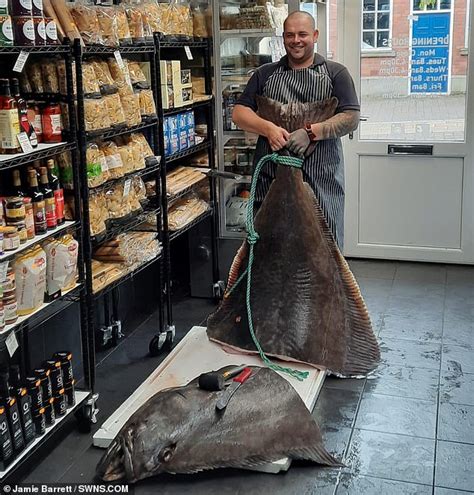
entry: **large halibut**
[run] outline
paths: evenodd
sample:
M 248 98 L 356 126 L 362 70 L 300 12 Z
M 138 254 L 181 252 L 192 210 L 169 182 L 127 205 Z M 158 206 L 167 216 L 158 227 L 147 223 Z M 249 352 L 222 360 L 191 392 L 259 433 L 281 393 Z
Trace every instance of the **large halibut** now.
M 254 247 L 251 287 L 251 302 L 254 331 L 266 355 L 313 364 L 341 376 L 356 376 L 365 375 L 375 368 L 380 358 L 378 343 L 372 329 L 370 318 L 357 283 L 347 263 L 335 243 L 313 191 L 303 180 L 301 170 L 279 165 L 276 176 L 255 219 L 255 229 L 260 238 Z M 246 276 L 207 320 L 207 334 L 210 339 L 240 352 L 257 352 L 249 330 L 245 300 L 247 281 Z M 248 261 L 248 246 L 245 240 L 235 258 L 229 275 L 228 288 L 232 287 L 240 274 L 246 269 Z

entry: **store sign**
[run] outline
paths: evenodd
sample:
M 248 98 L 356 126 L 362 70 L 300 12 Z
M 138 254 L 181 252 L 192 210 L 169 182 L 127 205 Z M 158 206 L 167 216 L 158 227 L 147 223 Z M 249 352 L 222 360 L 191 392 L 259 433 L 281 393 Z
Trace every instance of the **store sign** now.
M 412 30 L 412 47 L 410 93 L 415 94 L 425 94 L 430 93 L 447 94 L 449 90 L 450 28 L 450 12 L 446 13 L 436 13 L 420 14 L 413 19 Z

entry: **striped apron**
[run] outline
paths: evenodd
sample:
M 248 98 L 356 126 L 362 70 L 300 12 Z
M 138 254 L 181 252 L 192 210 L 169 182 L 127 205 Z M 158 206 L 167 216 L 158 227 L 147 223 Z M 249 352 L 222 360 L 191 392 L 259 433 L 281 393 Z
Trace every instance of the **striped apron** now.
M 344 213 L 344 167 L 341 142 L 339 138 L 319 141 L 313 153 L 305 159 L 303 166 L 303 180 L 308 183 L 316 195 L 329 227 L 342 253 L 343 245 Z M 268 79 L 264 87 L 262 96 L 270 98 L 284 104 L 292 102 L 316 102 L 332 97 L 333 87 L 326 64 L 323 64 L 296 70 L 280 65 Z M 275 176 L 275 164 L 269 162 L 262 170 L 256 193 L 256 200 L 257 204 L 262 202 Z M 257 142 L 254 161 L 254 167 L 262 157 L 272 152 L 266 138 L 260 136 Z

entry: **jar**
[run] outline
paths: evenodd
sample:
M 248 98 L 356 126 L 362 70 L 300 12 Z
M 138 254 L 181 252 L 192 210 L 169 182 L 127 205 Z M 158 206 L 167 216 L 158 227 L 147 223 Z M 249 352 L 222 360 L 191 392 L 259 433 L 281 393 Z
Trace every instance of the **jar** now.
M 32 16 L 23 16 L 21 17 L 13 17 L 13 28 L 15 45 L 22 46 L 35 46 L 36 37 L 35 34 L 35 28 Z
M 10 222 L 9 221 L 8 226 L 15 227 L 17 230 L 19 236 L 20 242 L 20 244 L 24 244 L 28 239 L 27 231 L 25 222 L 26 221 L 22 220 L 20 221 L 14 222 Z
M 39 46 L 46 45 L 46 28 L 45 21 L 43 17 L 33 17 L 33 20 L 35 32 L 35 42 L 36 46 Z
M 42 115 L 43 142 L 48 143 L 56 143 L 61 142 L 62 138 L 62 128 L 61 109 L 59 104 L 49 104 L 43 108 Z
M 7 324 L 12 324 L 16 322 L 18 318 L 17 307 L 17 302 L 16 295 L 11 296 L 13 297 L 6 298 L 4 295 L 3 299 L 3 303 L 5 322 Z
M 10 261 L 9 266 L 9 267 L 7 271 L 6 278 L 1 284 L 3 286 L 4 294 L 8 295 L 10 293 L 15 293 L 16 286 L 15 277 L 15 273 L 13 265 Z
M 4 238 L 3 243 L 3 247 L 5 251 L 12 251 L 18 249 L 20 245 L 20 237 L 18 232 L 16 228 L 7 226 L 9 227 L 0 227 L 0 232 L 3 233 Z
M 19 197 L 12 197 L 6 200 L 6 208 L 5 206 L 7 225 L 11 222 L 25 221 L 25 207 L 23 202 L 23 198 Z
M 13 16 L 32 16 L 32 0 L 10 0 L 10 14 Z
M 31 198 L 27 197 L 22 199 L 25 207 L 25 222 L 27 233 L 27 238 L 30 240 L 35 237 L 34 214 L 34 210 Z

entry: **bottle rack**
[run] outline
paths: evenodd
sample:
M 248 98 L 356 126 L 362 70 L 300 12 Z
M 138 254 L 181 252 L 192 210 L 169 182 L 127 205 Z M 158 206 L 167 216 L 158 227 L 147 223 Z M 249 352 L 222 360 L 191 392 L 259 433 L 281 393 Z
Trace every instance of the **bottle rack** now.
M 69 221 L 53 230 L 29 240 L 14 251 L 6 251 L 0 258 L 2 262 L 13 258 L 19 253 L 48 239 L 69 232 L 73 234 L 79 242 L 77 283 L 73 288 L 62 293 L 60 297 L 51 302 L 43 304 L 31 314 L 19 317 L 15 323 L 6 326 L 0 333 L 0 340 L 4 343 L 14 337 L 18 343 L 18 347 L 10 357 L 17 355 L 22 376 L 26 375 L 32 368 L 30 357 L 29 334 L 53 317 L 60 314 L 72 303 L 79 302 L 80 306 L 81 355 L 83 364 L 84 384 L 81 390 L 76 389 L 76 405 L 67 410 L 67 414 L 57 419 L 54 425 L 48 427 L 43 435 L 37 437 L 7 466 L 0 473 L 0 483 L 13 480 L 26 468 L 27 461 L 44 449 L 55 434 L 67 423 L 66 419 L 74 413 L 80 420 L 88 417 L 87 424 L 94 419 L 94 397 L 90 371 L 91 358 L 87 318 L 83 244 L 81 239 L 83 221 L 80 206 L 79 187 L 74 189 L 75 221 Z M 68 141 L 56 144 L 40 144 L 33 152 L 10 155 L 0 155 L 0 170 L 2 171 L 24 166 L 37 160 L 52 158 L 65 151 L 70 151 L 71 155 L 74 184 L 80 185 L 77 154 L 76 128 L 71 45 L 41 47 L 0 47 L 0 57 L 2 64 L 2 76 L 7 77 L 19 77 L 20 73 L 15 73 L 9 70 L 13 65 L 18 54 L 23 51 L 29 54 L 25 67 L 34 55 L 55 54 L 64 58 L 66 67 L 67 95 L 65 97 L 70 118 Z

